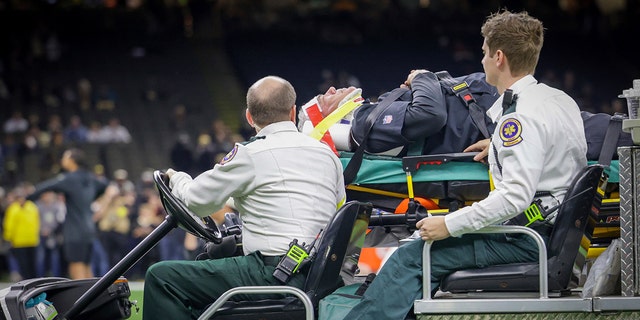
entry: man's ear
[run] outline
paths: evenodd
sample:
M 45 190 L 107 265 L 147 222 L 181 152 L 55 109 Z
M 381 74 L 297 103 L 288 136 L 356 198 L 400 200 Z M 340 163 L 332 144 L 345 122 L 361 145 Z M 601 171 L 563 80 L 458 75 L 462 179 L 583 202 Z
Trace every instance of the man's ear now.
M 496 50 L 495 56 L 496 62 L 495 62 L 497 67 L 500 68 L 506 67 L 505 66 L 507 62 L 507 58 L 502 50 L 498 49 L 499 50 Z
M 249 111 L 248 108 L 247 108 L 245 112 L 245 116 L 248 123 L 251 127 L 255 127 L 255 124 Z
M 297 106 L 294 104 L 291 109 L 290 114 L 290 120 L 295 123 L 296 122 L 297 114 Z

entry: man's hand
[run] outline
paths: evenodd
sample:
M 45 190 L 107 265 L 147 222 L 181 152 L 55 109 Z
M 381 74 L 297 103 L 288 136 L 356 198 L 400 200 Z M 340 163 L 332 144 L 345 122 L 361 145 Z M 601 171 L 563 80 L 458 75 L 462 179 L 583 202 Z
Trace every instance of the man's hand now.
M 485 139 L 477 142 L 464 149 L 463 152 L 479 152 L 474 158 L 475 161 L 481 162 L 486 164 L 486 159 L 488 155 L 488 152 L 490 144 L 490 139 Z
M 177 172 L 174 169 L 170 168 L 165 172 L 165 173 L 169 179 L 170 181 L 171 177 Z
M 433 216 L 422 219 L 415 224 L 419 231 L 421 237 L 423 241 L 436 240 L 442 240 L 451 236 L 446 226 L 444 216 Z
M 402 87 L 406 87 L 410 88 L 411 86 L 411 84 L 416 75 L 428 72 L 428 70 L 422 69 L 418 69 L 416 70 L 411 70 L 410 74 L 408 75 L 407 80 L 400 86 Z

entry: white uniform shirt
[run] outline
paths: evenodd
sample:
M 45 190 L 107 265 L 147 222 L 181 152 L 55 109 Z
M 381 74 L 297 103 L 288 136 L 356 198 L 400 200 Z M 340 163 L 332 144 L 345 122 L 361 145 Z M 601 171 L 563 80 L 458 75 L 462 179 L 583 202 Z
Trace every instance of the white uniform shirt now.
M 243 246 L 245 254 L 260 250 L 265 256 L 285 255 L 291 241 L 295 238 L 301 243 L 309 244 L 328 222 L 345 199 L 345 192 L 341 162 L 327 146 L 312 138 L 299 132 L 293 122 L 286 121 L 269 125 L 258 132 L 256 140 L 245 145 L 237 144 L 221 162 L 192 180 L 188 174 L 180 172 L 172 176 L 170 183 L 173 194 L 184 201 L 188 208 L 200 216 L 206 216 L 220 209 L 228 198 L 232 197 L 239 212 L 243 227 Z
M 586 154 L 587 146 L 579 108 L 573 99 L 563 92 L 543 84 L 538 84 L 534 76 L 528 75 L 514 83 L 511 88 L 518 97 L 515 112 L 502 116 L 502 104 L 503 96 L 498 99 L 487 113 L 497 124 L 491 143 L 495 146 L 502 169 L 501 173 L 495 158 L 493 146 L 489 147 L 489 164 L 495 186 L 486 199 L 447 215 L 444 220 L 450 233 L 453 237 L 477 230 L 489 225 L 502 222 L 524 211 L 531 203 L 536 191 L 551 191 L 556 203 L 542 203 L 546 205 L 554 205 L 561 200 L 576 174 L 587 165 Z

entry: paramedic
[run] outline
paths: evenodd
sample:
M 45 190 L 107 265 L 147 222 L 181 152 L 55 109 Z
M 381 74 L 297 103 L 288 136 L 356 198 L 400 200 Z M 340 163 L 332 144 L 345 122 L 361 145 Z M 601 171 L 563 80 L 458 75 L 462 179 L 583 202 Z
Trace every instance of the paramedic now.
M 587 165 L 585 136 L 579 108 L 569 96 L 561 91 L 537 82 L 533 75 L 543 43 L 543 23 L 524 12 L 513 13 L 506 10 L 489 16 L 480 30 L 484 38 L 482 63 L 488 82 L 496 86 L 501 96 L 487 113 L 497 124 L 490 143 L 486 140 L 468 149 L 474 151 L 485 150 L 495 186 L 487 198 L 445 216 L 427 217 L 416 224 L 421 238 L 400 247 L 387 262 L 359 302 L 345 319 L 402 319 L 407 315 L 416 299 L 422 298 L 422 250 L 424 241 L 434 241 L 431 251 L 432 262 L 431 293 L 435 292 L 442 277 L 457 270 L 507 263 L 537 261 L 537 247 L 529 237 L 522 237 L 513 242 L 507 241 L 504 234 L 464 234 L 510 219 L 527 208 L 534 198 L 535 191 L 548 191 L 552 196 L 542 197 L 543 205 L 554 205 L 560 202 L 575 175 Z M 514 104 L 505 103 L 507 108 L 503 113 L 503 99 L 508 88 L 517 98 Z M 547 242 L 549 233 L 535 228 Z
M 244 255 L 212 260 L 190 261 L 162 261 L 151 266 L 145 276 L 143 319 L 195 319 L 204 309 L 228 289 L 248 285 L 277 285 L 281 284 L 273 275 L 277 263 L 288 250 L 290 242 L 294 239 L 310 244 L 346 199 L 340 161 L 327 146 L 318 141 L 298 132 L 294 122 L 296 113 L 294 88 L 287 80 L 273 76 L 268 76 L 257 81 L 248 89 L 246 117 L 249 124 L 256 129 L 257 135 L 246 144 L 238 144 L 214 167 L 194 178 L 183 172 L 167 171 L 173 194 L 180 199 L 197 215 L 206 216 L 223 207 L 228 199 L 232 198 L 242 221 Z M 287 285 L 302 288 L 306 275 L 302 272 L 293 276 Z M 240 299 L 265 299 L 266 295 L 249 295 Z

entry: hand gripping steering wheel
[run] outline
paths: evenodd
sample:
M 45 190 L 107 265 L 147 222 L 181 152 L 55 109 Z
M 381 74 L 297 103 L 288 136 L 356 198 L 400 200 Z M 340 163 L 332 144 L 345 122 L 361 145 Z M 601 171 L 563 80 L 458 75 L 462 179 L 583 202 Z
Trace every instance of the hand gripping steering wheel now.
M 159 192 L 163 206 L 167 212 L 177 223 L 179 227 L 192 234 L 207 241 L 218 243 L 222 243 L 222 234 L 214 221 L 210 217 L 202 218 L 198 216 L 189 210 L 184 203 L 173 195 L 168 185 L 168 178 L 166 174 L 156 169 L 153 176 L 155 184 Z M 204 222 L 208 218 L 208 222 Z

